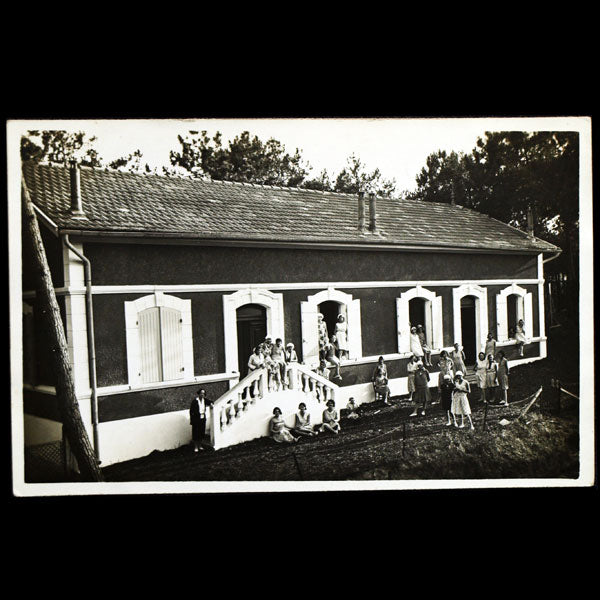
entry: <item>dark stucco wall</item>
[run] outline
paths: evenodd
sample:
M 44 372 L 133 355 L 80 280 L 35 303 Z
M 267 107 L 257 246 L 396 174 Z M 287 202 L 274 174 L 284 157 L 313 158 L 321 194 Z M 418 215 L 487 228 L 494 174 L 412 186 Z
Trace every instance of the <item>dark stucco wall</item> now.
M 23 400 L 24 413 L 48 419 L 59 422 L 62 422 L 58 405 L 57 397 L 54 395 L 41 393 L 24 389 Z
M 180 246 L 140 244 L 102 244 L 85 242 L 84 253 L 91 259 L 94 285 L 250 283 L 329 281 L 416 280 L 439 279 L 527 278 L 536 277 L 537 269 L 536 256 L 508 255 L 397 252 L 388 251 L 271 249 L 263 248 Z
M 55 236 L 44 226 L 40 224 L 40 231 L 53 283 L 55 287 L 62 287 L 64 283 L 63 261 L 62 254 L 62 244 L 59 238 Z M 28 239 L 28 235 L 23 227 L 22 232 L 22 286 L 24 291 L 35 290 L 35 284 L 33 268 L 33 258 L 31 248 Z

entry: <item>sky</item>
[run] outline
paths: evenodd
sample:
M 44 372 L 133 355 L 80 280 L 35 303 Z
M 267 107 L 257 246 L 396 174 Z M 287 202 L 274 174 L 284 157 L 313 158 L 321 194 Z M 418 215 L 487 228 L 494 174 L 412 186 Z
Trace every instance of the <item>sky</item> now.
M 474 148 L 478 137 L 484 137 L 486 131 L 558 129 L 569 128 L 568 119 L 563 118 L 559 124 L 551 118 L 525 118 L 385 119 L 203 119 L 48 121 L 27 123 L 26 128 L 79 130 L 98 137 L 95 147 L 106 162 L 129 154 L 138 149 L 143 153 L 142 163 L 157 167 L 169 164 L 169 151 L 181 149 L 177 139 L 178 134 L 184 135 L 191 130 L 206 130 L 210 138 L 219 130 L 223 135 L 223 145 L 245 130 L 257 136 L 264 142 L 272 137 L 281 142 L 291 155 L 298 147 L 304 160 L 309 162 L 313 169 L 308 178 L 315 177 L 325 168 L 332 180 L 344 168 L 347 158 L 353 153 L 362 161 L 369 172 L 378 167 L 384 179 L 396 179 L 396 193 L 416 188 L 415 178 L 424 166 L 428 155 L 439 150 L 469 153 Z

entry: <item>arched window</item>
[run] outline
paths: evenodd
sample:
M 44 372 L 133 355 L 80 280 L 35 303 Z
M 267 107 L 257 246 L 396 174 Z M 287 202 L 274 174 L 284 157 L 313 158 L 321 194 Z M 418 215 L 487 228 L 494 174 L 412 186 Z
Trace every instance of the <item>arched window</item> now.
M 530 337 L 533 335 L 533 300 L 532 293 L 521 287 L 513 283 L 512 285 L 500 291 L 496 296 L 497 337 L 498 341 L 507 341 L 510 337 L 510 330 L 514 328 L 519 319 L 523 319 L 525 329 Z
M 467 348 L 467 346 L 476 354 L 483 349 L 488 331 L 487 289 L 473 284 L 465 284 L 453 289 L 453 303 L 454 337 L 453 343 L 457 342 Z M 469 335 L 469 339 L 463 340 L 463 335 Z
M 157 292 L 130 302 L 125 302 L 125 312 L 129 385 L 137 385 L 193 378 L 193 356 L 191 318 L 191 301 Z
M 319 354 L 318 313 L 323 314 L 327 326 L 329 338 L 334 334 L 336 318 L 340 314 L 344 315 L 347 326 L 348 359 L 356 359 L 362 357 L 362 342 L 360 304 L 360 299 L 355 299 L 350 295 L 333 288 L 329 288 L 311 296 L 301 303 L 302 351 L 303 362 L 307 365 L 313 366 L 318 364 Z
M 410 330 L 411 326 L 423 325 L 427 341 L 431 349 L 439 349 L 443 347 L 443 331 L 442 298 L 431 291 L 420 286 L 416 286 L 400 295 L 396 300 L 397 316 L 398 352 L 410 352 Z

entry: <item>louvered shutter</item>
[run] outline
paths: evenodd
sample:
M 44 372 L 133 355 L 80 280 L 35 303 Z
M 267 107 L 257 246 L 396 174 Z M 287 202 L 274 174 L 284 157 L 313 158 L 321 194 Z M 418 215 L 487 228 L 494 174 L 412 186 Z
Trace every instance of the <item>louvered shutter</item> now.
M 163 382 L 182 378 L 184 373 L 182 341 L 182 321 L 181 312 L 175 309 L 165 307 L 161 307 L 160 320 L 161 324 L 162 358 L 162 365 L 163 369 L 162 378 Z
M 507 305 L 507 300 L 506 296 L 497 293 L 496 298 L 496 310 L 497 332 L 497 341 L 502 342 L 508 339 Z
M 148 383 L 160 381 L 162 373 L 161 360 L 160 321 L 160 310 L 157 306 L 141 311 L 138 315 L 138 326 L 140 346 L 140 379 L 141 383 Z
M 443 338 L 443 323 L 442 300 L 442 296 L 436 296 L 432 302 L 433 337 L 431 343 L 433 349 L 440 349 L 444 347 Z
M 527 339 L 533 338 L 533 297 L 531 291 L 525 295 L 524 300 L 524 327 Z
M 319 358 L 318 327 L 318 317 L 317 319 L 318 309 L 314 304 L 305 301 L 301 301 L 301 308 L 302 347 L 302 359 L 305 365 L 313 366 L 318 364 Z
M 360 300 L 356 299 L 351 301 L 347 306 L 347 332 L 350 359 L 362 358 L 362 338 L 361 323 Z
M 396 298 L 398 344 L 398 352 L 403 353 L 410 351 L 410 335 L 409 312 L 409 305 L 408 300 L 400 298 Z

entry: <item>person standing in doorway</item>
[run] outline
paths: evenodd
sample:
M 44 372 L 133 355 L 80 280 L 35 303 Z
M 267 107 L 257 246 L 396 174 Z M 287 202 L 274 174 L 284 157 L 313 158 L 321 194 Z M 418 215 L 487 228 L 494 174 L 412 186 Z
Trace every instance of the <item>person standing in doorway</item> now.
M 417 325 L 417 335 L 419 338 L 424 355 L 424 366 L 428 366 L 432 367 L 431 358 L 431 350 L 429 345 L 427 342 L 426 335 L 424 330 L 423 325 Z
M 339 351 L 339 355 L 341 360 L 347 359 L 349 354 L 348 337 L 347 324 L 344 316 L 340 314 L 337 319 L 334 333 L 337 339 L 337 344 Z
M 410 332 L 410 351 L 420 360 L 424 360 L 424 353 L 419 336 L 418 336 L 416 327 L 411 327 Z
M 192 427 L 192 439 L 194 446 L 194 453 L 204 449 L 202 446 L 202 440 L 205 434 L 207 415 L 207 411 L 209 403 L 204 389 L 197 390 L 197 394 L 192 401 L 189 409 L 190 423 Z

